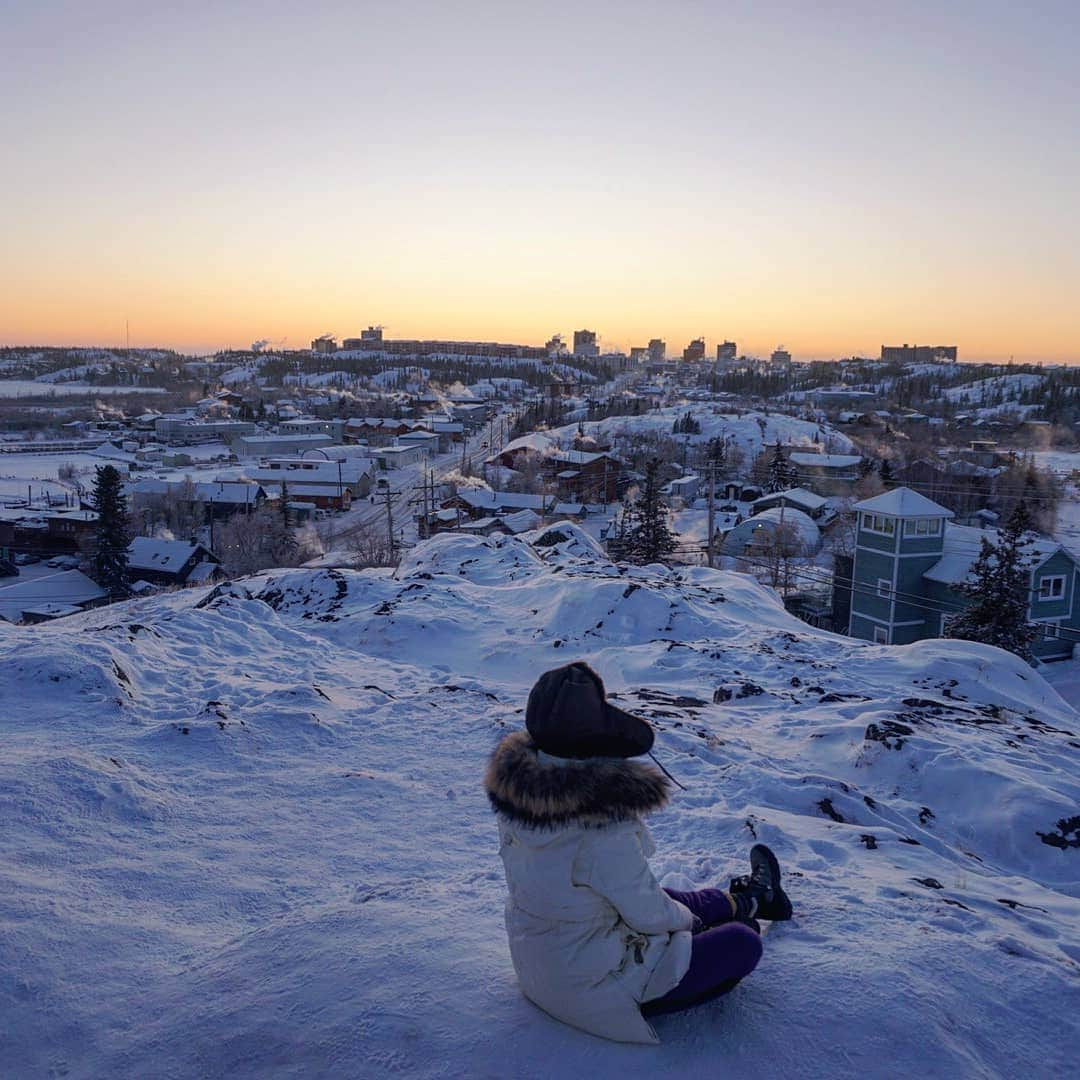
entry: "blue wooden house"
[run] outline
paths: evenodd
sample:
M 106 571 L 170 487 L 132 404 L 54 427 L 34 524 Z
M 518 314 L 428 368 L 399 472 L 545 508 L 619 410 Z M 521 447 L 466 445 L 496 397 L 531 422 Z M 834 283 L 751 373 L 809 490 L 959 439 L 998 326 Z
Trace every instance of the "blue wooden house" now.
M 952 588 L 967 579 L 984 537 L 994 543 L 997 535 L 994 530 L 954 525 L 952 511 L 908 488 L 900 487 L 854 505 L 858 516 L 852 575 L 849 635 L 884 644 L 904 644 L 942 635 L 946 618 L 963 607 L 963 597 Z M 1080 564 L 1075 556 L 1058 542 L 1040 537 L 1028 550 L 1032 560 L 1028 619 L 1040 625 L 1040 634 L 1031 647 L 1035 657 L 1044 661 L 1070 658 L 1075 643 L 1080 642 L 1080 605 L 1077 594 L 1080 583 Z

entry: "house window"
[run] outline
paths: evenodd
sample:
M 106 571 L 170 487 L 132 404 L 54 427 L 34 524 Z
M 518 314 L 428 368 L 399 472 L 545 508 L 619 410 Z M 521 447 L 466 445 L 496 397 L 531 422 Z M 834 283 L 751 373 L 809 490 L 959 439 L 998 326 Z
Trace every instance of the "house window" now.
M 941 526 L 941 519 L 935 518 L 928 519 L 909 519 L 905 521 L 904 536 L 935 536 L 940 534 Z
M 888 644 L 888 631 L 885 627 L 875 626 L 874 629 L 874 643 L 883 644 Z
M 878 579 L 877 584 L 877 596 L 882 597 L 889 598 L 892 590 L 892 582 L 888 579 Z
M 1045 639 L 1053 639 L 1061 637 L 1061 627 L 1060 623 L 1048 622 L 1041 625 L 1040 630 L 1041 637 Z
M 1038 590 L 1038 600 L 1043 601 L 1063 598 L 1065 590 L 1065 575 L 1049 575 L 1041 578 Z
M 862 528 L 867 531 L 889 536 L 893 536 L 895 533 L 896 519 L 881 515 L 867 513 L 863 513 L 862 518 Z

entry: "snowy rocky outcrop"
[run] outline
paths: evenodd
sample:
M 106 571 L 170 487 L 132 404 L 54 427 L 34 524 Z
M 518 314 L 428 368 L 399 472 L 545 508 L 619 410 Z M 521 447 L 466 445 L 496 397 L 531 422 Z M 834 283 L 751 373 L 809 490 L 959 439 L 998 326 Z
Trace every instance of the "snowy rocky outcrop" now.
M 687 403 L 647 412 L 638 416 L 612 416 L 600 421 L 583 421 L 580 426 L 587 436 L 604 443 L 613 442 L 618 446 L 631 445 L 647 436 L 671 437 L 673 424 L 689 412 L 700 426 L 701 432 L 684 437 L 690 444 L 700 444 L 717 437 L 728 440 L 730 446 L 737 447 L 745 454 L 748 462 L 778 441 L 785 446 L 803 446 L 811 451 L 823 449 L 833 453 L 854 453 L 857 449 L 847 436 L 829 425 L 773 412 L 723 412 L 718 406 Z M 580 429 L 576 423 L 550 431 L 550 440 L 562 446 L 570 446 Z
M 1005 653 L 960 641 L 881 647 L 817 631 L 788 616 L 774 594 L 748 577 L 700 568 L 614 567 L 576 526 L 561 524 L 516 538 L 440 536 L 413 549 L 398 571 L 290 570 L 120 605 L 38 627 L 0 627 L 0 1071 L 13 1076 L 369 1076 L 736 1075 L 741 1077 L 1066 1075 L 1080 1006 L 1080 718 L 1035 672 Z M 479 785 L 484 759 L 501 734 L 521 724 L 527 690 L 540 670 L 580 657 L 591 660 L 623 706 L 646 714 L 658 728 L 656 755 L 686 787 L 654 821 L 657 876 L 681 887 L 727 883 L 756 837 L 772 845 L 786 868 L 796 917 L 770 932 L 762 966 L 726 1000 L 656 1022 L 663 1045 L 655 1050 L 606 1044 L 552 1021 L 518 996 L 502 932 L 503 887 L 493 824 Z

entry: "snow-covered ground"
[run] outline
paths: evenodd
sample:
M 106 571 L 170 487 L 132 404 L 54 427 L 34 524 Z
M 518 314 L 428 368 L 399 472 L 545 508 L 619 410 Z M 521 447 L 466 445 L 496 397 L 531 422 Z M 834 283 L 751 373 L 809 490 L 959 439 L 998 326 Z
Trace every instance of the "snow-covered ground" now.
M 779 441 L 785 445 L 805 446 L 809 450 L 819 449 L 837 453 L 854 453 L 855 446 L 846 435 L 829 426 L 776 413 L 745 412 L 740 415 L 718 411 L 718 407 L 699 403 L 686 404 L 652 411 L 639 416 L 617 416 L 598 421 L 584 421 L 582 425 L 586 434 L 600 440 L 630 443 L 644 435 L 672 436 L 673 424 L 688 412 L 700 423 L 701 433 L 689 436 L 673 436 L 697 444 L 718 436 L 726 439 L 744 451 L 747 467 L 762 449 Z M 578 424 L 551 430 L 550 435 L 563 447 L 569 446 L 578 432 Z
M 0 380 L 0 400 L 5 399 L 42 396 L 79 396 L 83 397 L 99 395 L 107 396 L 123 394 L 164 394 L 165 390 L 159 387 L 144 387 L 125 385 L 93 385 L 70 382 L 56 384 L 30 380 Z
M 1017 399 L 1020 393 L 1040 386 L 1045 382 L 1046 376 L 1039 374 L 1014 373 L 991 377 L 947 388 L 941 392 L 943 397 L 955 403 L 984 403 L 1000 394 L 1009 399 Z
M 1080 804 L 1080 718 L 1035 672 L 1006 654 L 961 641 L 879 647 L 814 630 L 785 614 L 774 594 L 741 575 L 701 569 L 618 568 L 604 561 L 592 542 L 566 525 L 521 539 L 442 536 L 416 547 L 398 571 L 278 570 L 220 588 L 167 594 L 37 627 L 0 627 L 0 1072 L 15 1077 L 603 1077 L 1067 1076 L 1074 1066 L 1080 993 L 1080 848 L 1050 845 Z M 504 732 L 520 725 L 528 688 L 541 670 L 579 657 L 592 661 L 621 701 L 657 724 L 657 755 L 686 787 L 654 821 L 657 873 L 667 884 L 711 885 L 741 871 L 754 837 L 773 845 L 786 869 L 796 917 L 770 932 L 761 967 L 726 999 L 657 1021 L 661 1047 L 612 1045 L 558 1024 L 517 993 L 501 923 L 504 892 L 494 824 L 479 785 L 487 753 Z

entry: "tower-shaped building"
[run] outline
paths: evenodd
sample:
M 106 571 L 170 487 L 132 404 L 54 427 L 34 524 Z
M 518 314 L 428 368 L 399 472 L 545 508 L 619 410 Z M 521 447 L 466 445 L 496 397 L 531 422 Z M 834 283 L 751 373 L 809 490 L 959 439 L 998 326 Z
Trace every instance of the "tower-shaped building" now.
M 909 488 L 900 487 L 855 504 L 858 517 L 853 573 L 849 635 L 884 644 L 908 644 L 920 639 L 940 636 L 942 616 L 927 600 L 923 575 L 943 559 L 945 523 L 954 513 Z

